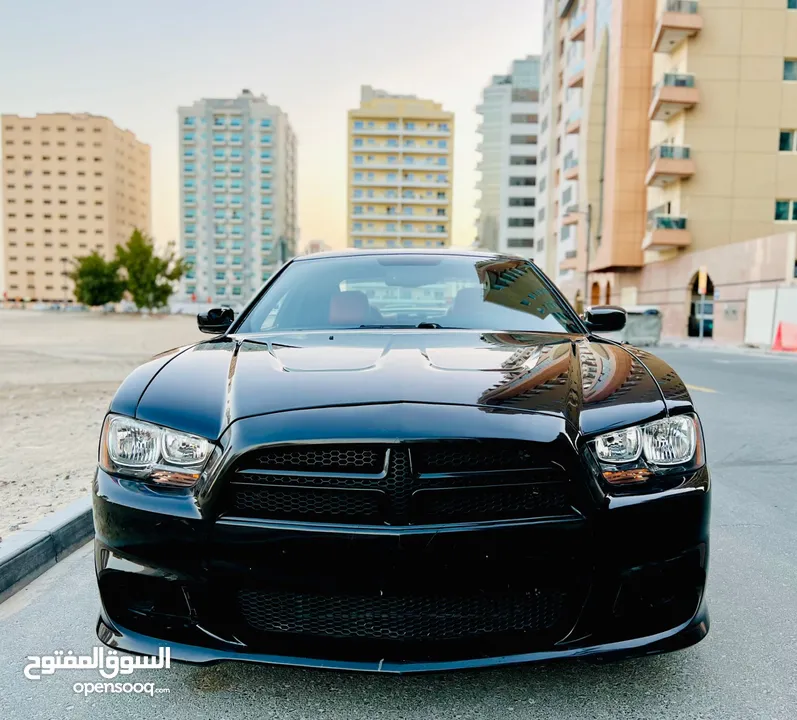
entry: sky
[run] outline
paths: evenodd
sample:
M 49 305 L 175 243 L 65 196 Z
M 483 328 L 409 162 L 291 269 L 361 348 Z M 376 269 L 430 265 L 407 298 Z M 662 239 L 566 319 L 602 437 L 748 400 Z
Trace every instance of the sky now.
M 543 0 L 230 0 L 210 2 L 203 0 L 0 0 L 0 113 L 87 112 L 110 117 L 118 126 L 129 129 L 152 148 L 153 234 L 160 245 L 179 239 L 177 108 L 204 97 L 236 97 L 244 87 L 286 110 L 298 139 L 298 212 L 301 244 L 318 238 L 337 248 L 345 246 L 346 180 L 346 112 L 359 104 L 360 85 L 432 99 L 456 114 L 454 173 L 453 244 L 468 245 L 475 239 L 478 123 L 475 107 L 492 75 L 508 72 L 512 60 L 541 52 Z

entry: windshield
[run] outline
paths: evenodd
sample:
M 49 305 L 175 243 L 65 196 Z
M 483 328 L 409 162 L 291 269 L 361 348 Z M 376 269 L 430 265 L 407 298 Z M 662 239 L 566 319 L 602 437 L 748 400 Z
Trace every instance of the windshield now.
M 242 321 L 236 332 L 255 333 L 268 330 L 297 331 L 372 328 L 419 328 L 482 329 L 531 332 L 578 333 L 583 332 L 572 310 L 556 297 L 533 264 L 520 259 L 422 255 L 408 253 L 304 260 L 291 263 L 267 290 Z

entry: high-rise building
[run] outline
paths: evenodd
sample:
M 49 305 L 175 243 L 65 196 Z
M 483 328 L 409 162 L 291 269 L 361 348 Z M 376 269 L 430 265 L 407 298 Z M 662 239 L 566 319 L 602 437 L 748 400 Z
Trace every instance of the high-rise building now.
M 49 302 L 73 300 L 72 283 L 67 278 L 74 258 L 96 251 L 106 258 L 113 256 L 116 246 L 125 242 L 134 229 L 151 232 L 150 148 L 129 131 L 120 129 L 108 118 L 86 114 L 52 113 L 26 117 L 15 115 L 2 115 L 2 157 L 4 201 L 4 287 L 8 298 Z
M 478 129 L 481 139 L 478 149 L 481 157 L 477 169 L 482 173 L 477 185 L 480 195 L 477 204 L 477 246 L 486 249 L 534 257 L 544 249 L 541 241 L 535 248 L 536 195 L 540 66 L 540 56 L 530 56 L 513 62 L 510 74 L 493 76 L 491 83 L 484 90 L 481 104 L 476 108 L 482 119 Z
M 297 231 L 296 212 L 296 139 L 286 113 L 260 96 L 245 90 L 235 99 L 203 99 L 188 107 L 179 107 L 181 253 L 192 267 L 180 284 L 183 298 L 207 302 L 227 301 L 242 302 L 256 292 L 281 264 L 296 254 Z
M 538 213 L 547 217 L 539 229 L 546 234 L 547 266 L 571 300 L 660 306 L 665 316 L 665 334 L 695 334 L 700 268 L 706 268 L 709 300 L 703 311 L 722 338 L 742 338 L 746 293 L 752 286 L 775 286 L 793 277 L 795 249 L 789 235 L 797 223 L 797 16 L 797 3 L 785 0 L 545 0 L 542 98 L 544 102 Z
M 361 106 L 348 112 L 348 246 L 369 248 L 390 247 L 443 247 L 451 244 L 453 171 L 454 114 L 444 111 L 439 103 L 404 95 L 392 95 L 365 85 L 361 90 Z

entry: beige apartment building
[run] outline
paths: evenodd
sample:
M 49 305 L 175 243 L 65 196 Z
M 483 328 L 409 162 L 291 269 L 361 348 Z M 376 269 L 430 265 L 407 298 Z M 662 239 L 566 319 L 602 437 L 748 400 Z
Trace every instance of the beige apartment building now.
M 108 118 L 86 114 L 55 113 L 26 117 L 4 114 L 0 119 L 2 130 L 2 166 L 4 229 L 3 247 L 4 261 L 3 287 L 7 298 L 45 302 L 72 300 L 72 283 L 66 277 L 73 259 L 96 250 L 108 259 L 113 255 L 116 245 L 125 242 L 133 230 L 151 231 L 150 147 L 138 140 L 132 132 L 118 128 Z
M 349 247 L 377 248 L 392 247 L 443 247 L 451 244 L 454 134 L 454 114 L 444 110 L 439 103 L 410 96 L 393 95 L 364 85 L 361 90 L 361 106 L 348 112 L 348 173 L 347 238 Z
M 706 268 L 709 277 L 705 307 L 717 339 L 742 340 L 747 290 L 793 282 L 795 263 L 794 233 L 797 228 L 797 1 L 782 0 L 547 0 L 542 93 L 547 105 L 543 189 L 537 205 L 543 206 L 547 269 L 575 304 L 657 305 L 664 312 L 665 335 L 696 334 L 699 268 Z

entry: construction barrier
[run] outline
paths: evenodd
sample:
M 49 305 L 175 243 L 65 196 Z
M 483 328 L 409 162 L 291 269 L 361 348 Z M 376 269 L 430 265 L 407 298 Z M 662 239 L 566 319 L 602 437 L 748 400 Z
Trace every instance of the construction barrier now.
M 779 322 L 772 347 L 772 351 L 797 352 L 797 324 L 785 322 Z

